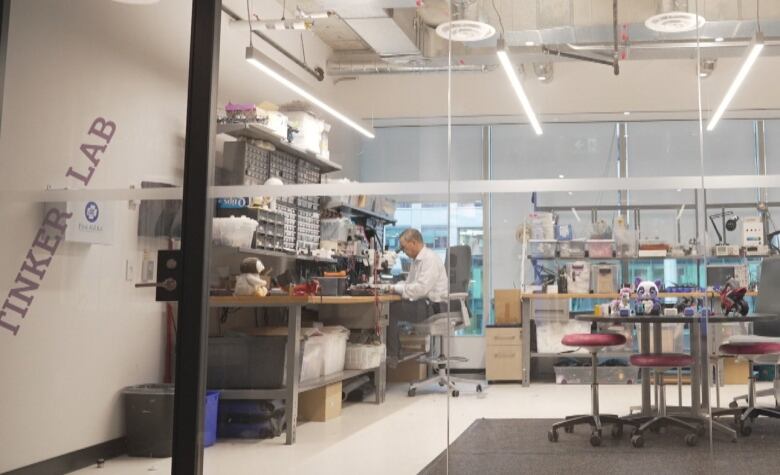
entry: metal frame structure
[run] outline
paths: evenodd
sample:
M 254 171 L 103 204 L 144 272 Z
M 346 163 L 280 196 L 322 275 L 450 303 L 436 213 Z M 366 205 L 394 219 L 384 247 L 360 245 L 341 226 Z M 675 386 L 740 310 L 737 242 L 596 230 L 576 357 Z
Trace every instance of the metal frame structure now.
M 171 474 L 200 474 L 203 470 L 203 428 L 205 396 L 206 341 L 208 333 L 208 278 L 212 209 L 209 190 L 213 183 L 216 124 L 216 107 L 218 78 L 221 17 L 221 0 L 192 0 L 192 11 L 183 186 L 182 221 L 182 269 L 181 296 L 178 307 L 179 324 L 177 328 L 172 465 Z

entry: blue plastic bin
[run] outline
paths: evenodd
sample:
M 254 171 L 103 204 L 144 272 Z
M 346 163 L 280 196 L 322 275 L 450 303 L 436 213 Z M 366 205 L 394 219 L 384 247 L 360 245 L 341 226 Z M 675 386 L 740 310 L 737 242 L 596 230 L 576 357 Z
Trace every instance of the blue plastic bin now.
M 217 436 L 218 408 L 219 406 L 219 391 L 214 391 L 210 390 L 206 392 L 205 410 L 203 442 L 205 447 L 211 446 L 215 443 Z

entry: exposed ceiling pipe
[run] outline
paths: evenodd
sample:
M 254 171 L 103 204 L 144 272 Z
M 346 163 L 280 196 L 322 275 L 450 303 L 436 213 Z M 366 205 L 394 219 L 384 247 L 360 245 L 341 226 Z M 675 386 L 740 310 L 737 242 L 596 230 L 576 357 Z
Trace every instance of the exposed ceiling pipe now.
M 385 74 L 416 73 L 429 73 L 446 72 L 451 69 L 446 65 L 423 65 L 388 63 L 380 60 L 372 61 L 330 60 L 327 63 L 327 74 L 331 76 Z M 496 65 L 452 65 L 451 70 L 454 72 L 487 72 L 495 69 Z

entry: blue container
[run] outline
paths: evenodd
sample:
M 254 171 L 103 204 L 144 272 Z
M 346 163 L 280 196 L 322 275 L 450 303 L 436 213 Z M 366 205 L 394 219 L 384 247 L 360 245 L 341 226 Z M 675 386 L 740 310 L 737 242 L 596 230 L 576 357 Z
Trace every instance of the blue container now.
M 204 448 L 211 446 L 215 443 L 217 436 L 218 409 L 219 405 L 219 391 L 212 391 L 210 390 L 206 392 L 205 411 L 203 430 L 204 430 L 203 439 Z
M 283 401 L 259 400 L 221 400 L 219 406 L 218 437 L 223 438 L 264 439 L 279 436 L 283 431 L 285 410 Z

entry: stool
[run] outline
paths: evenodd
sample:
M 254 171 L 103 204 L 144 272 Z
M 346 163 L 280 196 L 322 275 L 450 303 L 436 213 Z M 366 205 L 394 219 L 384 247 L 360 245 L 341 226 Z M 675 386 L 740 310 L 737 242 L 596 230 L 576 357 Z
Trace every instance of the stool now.
M 591 445 L 595 447 L 601 445 L 602 429 L 604 423 L 613 423 L 612 436 L 617 438 L 622 436 L 623 428 L 623 422 L 617 415 L 600 415 L 599 408 L 597 370 L 598 366 L 597 359 L 597 354 L 603 347 L 622 345 L 627 341 L 624 335 L 610 333 L 598 333 L 596 334 L 568 334 L 562 340 L 562 344 L 571 347 L 579 347 L 587 349 L 591 354 L 592 373 L 591 394 L 591 414 L 585 415 L 567 416 L 565 420 L 552 425 L 552 429 L 548 433 L 548 440 L 553 443 L 558 441 L 558 429 L 562 427 L 567 434 L 573 432 L 575 425 L 588 424 L 592 426 L 590 441 Z
M 686 444 L 690 446 L 696 445 L 698 441 L 698 435 L 703 435 L 704 427 L 691 424 L 679 418 L 667 415 L 666 408 L 665 387 L 662 379 L 659 374 L 660 370 L 674 368 L 691 367 L 694 363 L 694 359 L 691 355 L 671 353 L 662 353 L 658 354 L 639 354 L 630 356 L 630 364 L 642 368 L 651 368 L 654 373 L 655 382 L 658 389 L 657 415 L 646 419 L 640 426 L 633 431 L 631 438 L 632 445 L 636 448 L 644 447 L 644 432 L 648 430 L 656 431 L 669 426 L 681 428 L 689 432 L 685 437 Z M 633 418 L 633 422 L 639 422 L 640 418 Z
M 746 343 L 727 343 L 720 346 L 719 350 L 724 355 L 741 357 L 748 360 L 749 372 L 747 407 L 737 407 L 736 401 L 732 402 L 729 409 L 721 409 L 713 410 L 713 416 L 719 417 L 734 414 L 737 431 L 744 436 L 749 436 L 752 431 L 751 426 L 746 424 L 747 420 L 753 421 L 759 416 L 765 416 L 775 418 L 780 418 L 780 410 L 760 407 L 755 407 L 756 393 L 755 383 L 756 378 L 753 372 L 754 361 L 763 357 L 774 356 L 776 360 L 780 353 L 780 342 L 757 341 Z

